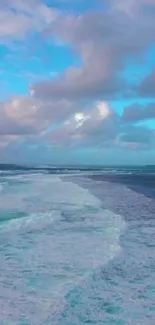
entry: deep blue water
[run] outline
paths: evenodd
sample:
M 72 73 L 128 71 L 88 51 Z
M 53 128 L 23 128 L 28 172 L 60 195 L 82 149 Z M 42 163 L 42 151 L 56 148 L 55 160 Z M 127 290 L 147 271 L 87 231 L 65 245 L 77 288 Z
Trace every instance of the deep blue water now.
M 139 167 L 101 168 L 97 170 L 93 167 L 73 168 L 37 169 L 2 168 L 0 176 L 0 310 L 0 325 L 80 325 L 85 324 L 154 325 L 155 313 L 155 218 L 154 171 L 153 167 Z

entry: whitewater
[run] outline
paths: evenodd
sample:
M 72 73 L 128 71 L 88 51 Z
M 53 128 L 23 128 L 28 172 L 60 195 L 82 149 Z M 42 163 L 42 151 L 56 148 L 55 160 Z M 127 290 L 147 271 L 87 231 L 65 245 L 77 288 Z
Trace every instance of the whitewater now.
M 122 215 L 106 208 L 100 199 L 81 184 L 73 181 L 71 177 L 59 175 L 54 175 L 41 172 L 35 173 L 2 173 L 0 179 L 0 312 L 0 325 L 44 325 L 63 324 L 73 325 L 86 323 L 79 318 L 73 322 L 65 317 L 65 311 L 68 306 L 71 293 L 78 288 L 86 288 L 88 283 L 99 270 L 121 253 L 120 237 L 126 226 Z M 76 302 L 74 297 L 71 305 Z

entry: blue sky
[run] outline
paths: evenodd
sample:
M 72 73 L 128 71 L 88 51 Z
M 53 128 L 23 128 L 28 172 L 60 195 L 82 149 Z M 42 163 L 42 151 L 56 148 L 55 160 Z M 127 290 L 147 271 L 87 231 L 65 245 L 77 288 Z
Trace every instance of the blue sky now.
M 155 0 L 108 0 L 80 0 L 76 1 L 66 0 L 45 1 L 37 0 L 3 0 L 0 5 L 0 162 L 58 164 L 151 164 L 155 162 L 155 18 Z

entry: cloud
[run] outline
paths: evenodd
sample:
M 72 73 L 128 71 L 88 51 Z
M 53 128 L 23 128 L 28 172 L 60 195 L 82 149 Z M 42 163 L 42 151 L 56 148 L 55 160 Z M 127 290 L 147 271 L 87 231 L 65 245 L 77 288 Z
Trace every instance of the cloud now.
M 150 10 L 154 8 L 155 2 L 154 0 L 141 0 L 137 1 L 133 0 L 109 0 L 110 4 L 112 9 L 115 10 L 122 12 L 124 12 L 129 15 L 132 15 L 136 13 L 134 12 L 144 12 L 144 8 L 147 12 L 147 10 Z
M 75 146 L 75 147 L 79 145 L 82 146 L 103 146 L 105 142 L 110 141 L 115 138 L 119 130 L 119 125 L 118 118 L 117 114 L 113 111 L 112 107 L 106 102 L 97 102 L 95 106 L 88 110 L 81 112 L 77 112 L 73 114 L 71 118 L 64 121 L 63 125 L 60 125 L 60 127 L 50 134 L 50 138 L 52 143 L 62 146 L 66 145 Z
M 116 142 L 115 142 L 117 147 L 125 149 L 129 151 L 144 150 L 154 149 L 155 147 L 155 130 L 149 129 L 148 127 L 142 126 L 134 126 L 130 125 L 130 127 L 129 127 L 122 132 L 119 136 Z
M 150 74 L 147 75 L 143 80 L 139 86 L 137 91 L 139 96 L 144 97 L 155 97 L 155 69 L 153 69 Z
M 40 131 L 45 127 L 46 127 L 45 121 L 41 120 L 37 115 L 41 105 L 41 103 L 30 98 L 25 96 L 18 96 L 13 98 L 8 101 L 1 104 L 1 108 L 0 112 L 1 116 L 1 124 L 0 133 L 12 135 L 13 134 L 28 134 L 34 134 Z
M 130 10 L 123 10 L 131 3 L 128 1 L 119 1 L 116 7 L 116 2 L 112 0 L 112 6 L 104 12 L 88 12 L 78 16 L 66 14 L 59 15 L 44 34 L 52 40 L 61 41 L 72 46 L 73 50 L 80 56 L 81 62 L 81 67 L 70 67 L 56 78 L 44 82 L 36 83 L 32 85 L 33 92 L 35 96 L 43 98 L 70 98 L 78 100 L 86 98 L 110 99 L 122 96 L 131 96 L 132 94 L 129 84 L 120 77 L 120 73 L 124 70 L 127 59 L 131 58 L 135 60 L 140 60 L 149 48 L 155 41 L 155 14 L 151 11 L 146 11 L 144 16 L 142 8 L 147 5 L 147 1 L 140 1 L 136 7 L 133 2 Z M 150 1 L 150 4 L 155 4 Z
M 43 1 L 35 0 L 29 0 L 25 1 L 19 0 L 1 0 L 0 5 L 0 43 L 7 43 L 11 41 L 15 41 L 22 40 L 30 33 L 35 31 L 40 32 L 49 24 L 54 20 L 58 13 L 57 10 L 50 8 L 46 5 L 41 2 Z
M 151 103 L 144 106 L 145 105 L 140 105 L 136 104 L 125 108 L 122 117 L 123 121 L 128 122 L 136 123 L 137 122 L 149 119 L 154 119 L 155 117 L 155 103 Z
M 64 100 L 49 102 L 40 101 L 29 96 L 19 96 L 12 98 L 7 102 L 5 102 L 0 104 L 0 149 L 4 148 L 14 142 L 25 141 L 34 146 L 39 148 L 40 144 L 64 149 L 65 148 L 127 148 L 130 150 L 140 149 L 142 150 L 148 148 L 153 145 L 155 132 L 146 128 L 126 124 L 126 120 L 116 113 L 110 104 L 106 101 L 98 101 L 89 107 L 90 106 L 83 106 L 83 110 L 79 110 L 75 103 Z M 133 119 L 130 118 L 130 122 L 133 123 Z
M 153 138 L 153 134 L 146 129 L 141 129 L 125 125 L 127 121 L 133 123 L 145 117 L 144 114 L 140 118 L 139 112 L 132 107 L 127 108 L 124 112 L 122 116 L 118 115 L 107 101 L 98 101 L 89 107 L 88 105 L 79 108 L 76 103 L 65 100 L 47 101 L 38 100 L 30 96 L 17 96 L 10 99 L 9 101 L 1 103 L 0 108 L 0 138 L 1 146 L 7 145 L 10 139 L 10 142 L 17 141 L 17 142 L 21 139 L 29 139 L 33 143 L 38 145 L 38 142 L 60 147 L 94 147 L 114 147 L 123 144 L 129 146 L 129 142 L 139 143 L 141 138 L 143 143 L 147 141 L 149 146 L 150 142 L 150 134 Z M 136 111 L 138 115 L 134 115 Z
M 142 127 L 131 127 L 119 137 L 122 142 L 130 143 L 142 144 L 149 146 L 152 141 L 153 143 L 155 133 L 154 130 L 148 129 L 150 128 Z
M 38 100 L 34 98 L 29 95 L 25 96 L 15 96 L 6 101 L 0 103 L 0 135 L 22 135 L 20 136 L 38 135 L 41 133 L 46 131 L 48 127 L 53 126 L 57 123 L 64 121 L 70 115 L 77 111 L 77 107 L 75 103 L 66 100 L 48 101 L 44 101 Z
M 53 146 L 65 147 L 97 147 L 138 149 L 143 149 L 153 145 L 154 131 L 132 125 L 138 122 L 155 117 L 155 107 L 153 103 L 146 106 L 135 104 L 124 109 L 123 115 L 119 116 L 110 105 L 111 99 L 120 99 L 134 96 L 149 97 L 155 95 L 155 71 L 146 77 L 138 87 L 128 82 L 123 76 L 128 61 L 136 63 L 145 58 L 150 47 L 154 45 L 155 39 L 155 0 L 108 0 L 105 11 L 89 11 L 79 15 L 54 9 L 48 6 L 40 0 L 1 0 L 0 7 L 0 39 L 1 43 L 9 44 L 17 41 L 21 41 L 28 46 L 33 44 L 24 42 L 26 38 L 36 34 L 53 44 L 67 45 L 78 56 L 81 63 L 77 66 L 70 66 L 64 71 L 50 79 L 32 83 L 30 89 L 30 94 L 13 96 L 0 104 L 0 146 L 4 147 L 13 142 L 22 139 L 30 140 L 34 144 L 42 141 Z
M 9 117 L 10 116 L 6 114 L 4 107 L 5 106 L 1 104 L 0 107 L 0 136 L 9 136 L 24 135 L 28 135 L 35 132 L 34 131 L 33 128 L 29 125 L 25 126 L 23 122 L 21 125 L 20 125 L 16 119 Z

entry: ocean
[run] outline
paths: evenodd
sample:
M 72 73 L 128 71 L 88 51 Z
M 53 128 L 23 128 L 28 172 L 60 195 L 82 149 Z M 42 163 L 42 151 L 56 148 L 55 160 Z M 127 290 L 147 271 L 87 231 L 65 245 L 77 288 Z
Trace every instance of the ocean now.
M 47 167 L 33 168 L 8 165 L 1 165 L 0 170 L 0 325 L 82 325 L 86 324 L 123 325 L 155 325 L 155 170 L 155 166 L 137 167 L 81 167 Z

